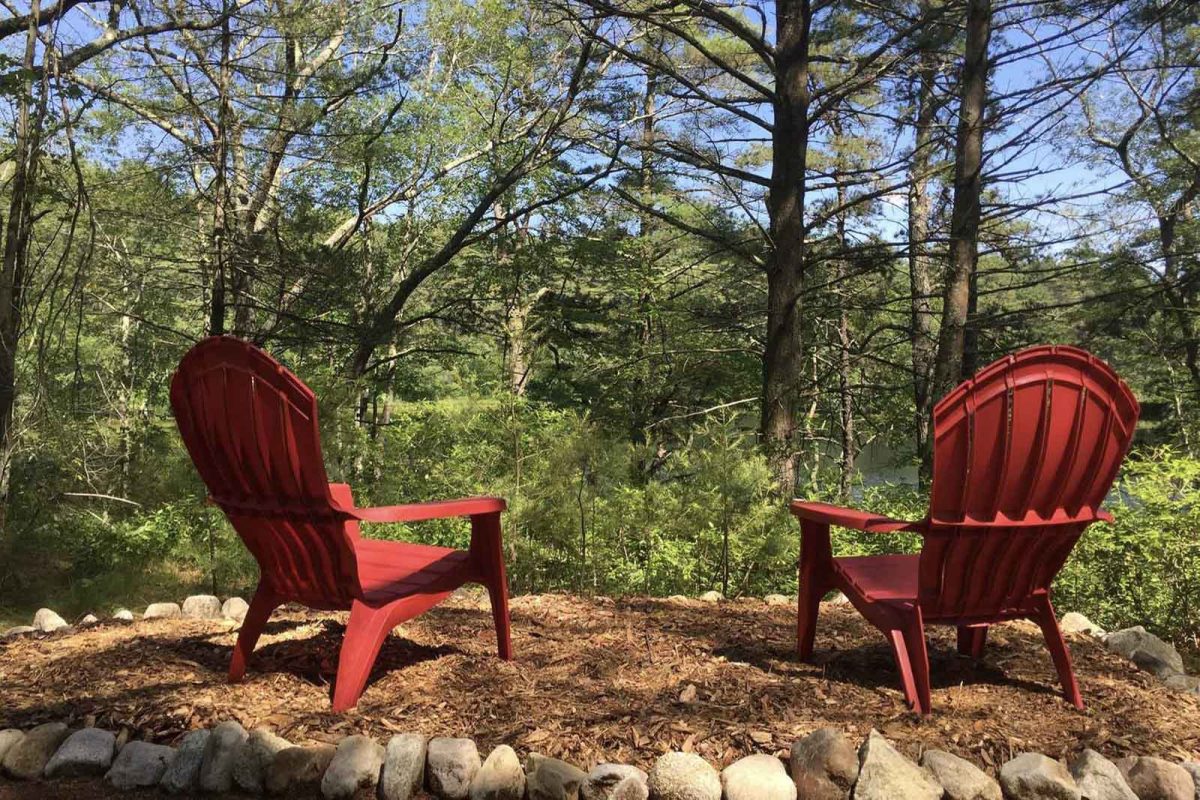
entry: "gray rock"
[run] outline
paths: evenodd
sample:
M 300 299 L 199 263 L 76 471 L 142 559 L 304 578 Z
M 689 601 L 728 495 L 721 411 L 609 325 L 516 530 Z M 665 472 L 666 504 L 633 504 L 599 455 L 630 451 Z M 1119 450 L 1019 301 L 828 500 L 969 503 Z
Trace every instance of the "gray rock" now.
M 94 615 L 89 613 L 82 617 L 77 624 L 78 627 L 88 627 L 99 624 L 100 620 Z
M 96 776 L 104 774 L 112 764 L 116 743 L 116 736 L 108 731 L 95 728 L 86 728 L 69 735 L 47 763 L 43 773 L 47 778 Z
M 832 605 L 849 605 L 851 600 L 843 593 L 839 591 L 828 601 Z
M 210 595 L 194 595 L 186 598 L 183 603 L 181 611 L 183 618 L 192 619 L 221 619 L 221 602 L 217 597 Z
M 832 728 L 822 728 L 793 744 L 790 753 L 790 771 L 800 797 L 813 800 L 846 800 L 858 776 L 859 770 L 859 758 L 856 751 L 840 731 Z
M 1068 770 L 1059 762 L 1037 753 L 1024 753 L 1005 763 L 1000 770 L 1000 782 L 1006 797 L 1016 800 L 1081 800 L 1080 791 Z
M 483 762 L 479 770 L 471 781 L 468 793 L 470 800 L 521 800 L 525 794 L 526 781 L 520 760 L 514 750 L 509 745 L 498 745 Z
M 1094 750 L 1085 749 L 1070 761 L 1069 769 L 1079 789 L 1081 797 L 1085 800 L 1137 800 L 1137 795 L 1130 789 L 1122 772 L 1116 765 Z
M 424 735 L 413 733 L 395 735 L 387 743 L 379 789 L 379 797 L 383 800 L 408 800 L 418 796 L 423 786 L 426 760 L 427 740 Z
M 694 753 L 668 752 L 657 760 L 649 773 L 648 784 L 650 794 L 658 800 L 720 800 L 722 791 L 721 782 L 716 770 L 702 758 Z
M 1195 694 L 1200 694 L 1200 676 L 1196 676 L 1180 674 L 1173 674 L 1163 678 L 1163 684 L 1167 687 L 1177 691 Z
M 649 796 L 647 782 L 631 775 L 623 779 L 613 787 L 608 795 L 608 800 L 648 800 Z
M 747 756 L 730 765 L 723 770 L 720 775 L 725 800 L 797 800 L 797 789 L 780 760 L 772 755 L 759 753 Z
M 481 759 L 474 741 L 469 739 L 437 737 L 430 740 L 427 745 L 426 768 L 426 784 L 430 792 L 436 796 L 445 800 L 462 800 L 468 797 L 470 783 L 481 766 Z
M 1138 757 L 1126 772 L 1127 783 L 1139 800 L 1195 800 L 1196 794 L 1195 783 L 1191 774 L 1181 766 L 1159 758 L 1149 757 Z
M 2 765 L 6 754 L 10 748 L 22 739 L 25 734 L 18 729 L 6 729 L 0 731 L 0 765 Z
M 68 627 L 68 623 L 58 614 L 53 610 L 46 608 L 41 608 L 35 613 L 32 624 L 35 629 L 42 632 L 53 632 Z
M 6 639 L 29 635 L 38 632 L 38 629 L 32 626 L 15 626 L 5 630 L 0 638 Z
M 719 603 L 725 599 L 721 592 L 711 590 L 701 594 L 697 599 L 702 602 L 711 603 Z
M 312 793 L 319 788 L 323 776 L 336 753 L 336 746 L 323 743 L 304 747 L 289 747 L 277 753 L 267 769 L 264 783 L 267 793 L 273 795 L 281 795 L 289 792 L 298 793 Z
M 877 731 L 871 730 L 859 751 L 860 766 L 858 778 L 854 788 L 854 800 L 942 800 L 943 789 L 929 772 L 922 769 L 901 754 Z
M 581 800 L 615 800 L 617 787 L 632 779 L 648 789 L 648 775 L 642 770 L 634 766 L 621 764 L 601 763 L 591 770 L 581 788 Z
M 1200 798 L 1200 762 L 1196 761 L 1181 762 L 1181 767 L 1185 769 L 1192 777 L 1194 782 L 1197 797 Z
M 265 772 L 277 753 L 291 746 L 290 742 L 265 729 L 253 730 L 239 749 L 233 763 L 232 772 L 234 783 L 244 791 L 255 794 L 262 794 L 264 787 Z
M 240 597 L 229 597 L 221 606 L 219 615 L 225 619 L 239 623 L 243 622 L 246 615 L 249 609 L 248 603 Z
M 1161 679 L 1172 675 L 1185 673 L 1182 657 L 1172 645 L 1149 633 L 1141 625 L 1117 631 L 1106 636 L 1104 642 L 1108 649 L 1131 660 L 1141 668 L 1154 674 Z
M 248 734 L 240 724 L 235 721 L 224 721 L 214 727 L 205 744 L 199 776 L 199 787 L 205 792 L 229 792 L 233 785 L 233 764 L 243 743 L 247 740 Z
M 143 619 L 177 619 L 181 617 L 182 612 L 178 604 L 171 602 L 155 603 L 149 605 L 146 609 L 143 615 Z
M 1106 632 L 1096 624 L 1092 622 L 1084 615 L 1077 612 L 1069 612 L 1064 615 L 1060 621 L 1060 628 L 1063 632 L 1072 633 L 1081 633 L 1096 636 L 1104 636 Z
M 577 800 L 581 790 L 587 779 L 587 774 L 574 766 L 561 760 L 536 753 L 530 753 L 526 761 L 526 786 L 529 800 Z
M 768 606 L 790 606 L 795 602 L 793 599 L 781 594 L 769 594 L 764 599 L 764 600 Z
M 126 791 L 139 788 L 156 786 L 175 755 L 174 748 L 142 741 L 134 741 L 126 744 L 120 751 L 104 779 L 117 790 Z
M 67 725 L 59 722 L 41 724 L 32 729 L 8 748 L 2 763 L 3 771 L 11 777 L 24 780 L 32 780 L 40 777 L 47 763 L 68 735 Z
M 321 794 L 327 800 L 348 800 L 364 789 L 374 790 L 378 783 L 385 753 L 384 748 L 368 736 L 354 735 L 340 741 L 335 753 L 321 781 Z
M 112 618 L 115 620 L 125 622 L 131 622 L 135 619 L 133 613 L 129 609 L 121 608 L 115 611 Z
M 171 763 L 164 772 L 160 780 L 160 788 L 171 794 L 179 794 L 192 791 L 197 788 L 207 742 L 211 734 L 206 728 L 189 732 L 182 740 Z
M 922 753 L 921 766 L 927 769 L 944 789 L 946 800 L 1002 800 L 1002 790 L 997 782 L 969 761 L 949 753 L 937 750 L 929 750 Z

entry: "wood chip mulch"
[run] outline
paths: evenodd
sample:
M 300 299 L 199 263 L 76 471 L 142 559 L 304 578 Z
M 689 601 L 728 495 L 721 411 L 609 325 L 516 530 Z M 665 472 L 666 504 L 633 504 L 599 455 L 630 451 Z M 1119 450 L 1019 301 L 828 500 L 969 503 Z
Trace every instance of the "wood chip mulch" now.
M 670 749 L 698 752 L 719 768 L 750 752 L 785 753 L 794 740 L 822 726 L 841 728 L 858 741 L 874 726 L 913 758 L 926 748 L 948 749 L 994 771 L 1016 753 L 1033 750 L 1058 758 L 1087 745 L 1111 757 L 1133 754 L 1192 760 L 1200 753 L 1200 699 L 1167 690 L 1153 678 L 1085 636 L 1070 637 L 1078 676 L 1088 711 L 1078 712 L 1061 699 L 1051 660 L 1034 625 L 1010 622 L 994 629 L 983 661 L 977 665 L 955 653 L 953 628 L 931 628 L 934 714 L 924 720 L 905 710 L 893 661 L 882 637 L 847 606 L 822 606 L 815 664 L 801 664 L 794 655 L 794 610 L 748 599 L 714 605 L 695 601 L 529 596 L 512 601 L 515 661 L 499 662 L 485 598 L 465 592 L 400 628 L 388 639 L 356 712 L 332 715 L 328 696 L 345 616 L 290 608 L 277 613 L 260 642 L 245 683 L 230 685 L 224 679 L 235 634 L 232 623 L 175 620 L 103 625 L 66 635 L 0 642 L 0 729 L 57 720 L 127 731 L 133 737 L 174 744 L 187 730 L 234 718 L 247 727 L 268 726 L 295 743 L 334 740 L 358 731 L 382 738 L 403 731 L 474 738 L 484 754 L 499 743 L 560 757 L 585 768 L 604 760 L 650 767 L 657 756 Z

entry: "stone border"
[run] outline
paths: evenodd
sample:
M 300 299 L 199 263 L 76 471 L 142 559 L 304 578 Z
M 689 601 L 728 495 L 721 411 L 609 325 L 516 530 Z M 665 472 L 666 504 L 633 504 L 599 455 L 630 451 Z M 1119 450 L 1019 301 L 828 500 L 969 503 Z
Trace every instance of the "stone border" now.
M 165 794 L 239 792 L 255 796 L 319 791 L 326 800 L 341 800 L 372 795 L 382 800 L 411 800 L 423 790 L 439 800 L 803 800 L 807 798 L 853 798 L 863 800 L 1039 800 L 1043 798 L 1155 800 L 1196 800 L 1200 793 L 1200 762 L 1173 763 L 1156 757 L 1129 757 L 1110 761 L 1094 750 L 1083 750 L 1065 763 L 1037 753 L 1022 753 L 1001 766 L 997 780 L 967 760 L 939 750 L 925 750 L 918 766 L 873 729 L 857 749 L 835 728 L 820 729 L 793 744 L 787 761 L 762 753 L 747 756 L 719 771 L 695 753 L 669 752 L 659 757 L 648 774 L 630 765 L 600 763 L 587 772 L 566 762 L 530 751 L 523 763 L 511 746 L 499 745 L 484 760 L 472 739 L 397 734 L 383 744 L 363 734 L 346 737 L 337 744 L 294 745 L 266 729 L 247 731 L 236 721 L 225 721 L 210 729 L 193 730 L 174 747 L 128 740 L 96 727 L 69 731 L 65 723 L 46 723 L 28 731 L 0 730 L 0 773 L 10 780 L 28 781 L 64 778 L 101 778 L 119 792 L 157 788 Z

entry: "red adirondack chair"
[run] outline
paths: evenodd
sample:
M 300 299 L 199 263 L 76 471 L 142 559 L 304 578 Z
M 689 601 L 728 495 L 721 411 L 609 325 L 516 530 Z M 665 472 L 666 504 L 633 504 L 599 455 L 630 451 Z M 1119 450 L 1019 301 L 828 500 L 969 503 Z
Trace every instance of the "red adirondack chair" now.
M 507 583 L 501 544 L 500 514 L 506 507 L 502 498 L 485 497 L 371 508 L 356 508 L 348 484 L 329 484 L 322 459 L 314 393 L 293 374 L 257 347 L 231 337 L 213 337 L 200 342 L 184 357 L 172 380 L 170 400 L 181 435 L 214 503 L 221 508 L 260 566 L 260 580 L 234 649 L 229 672 L 231 683 L 244 677 L 247 660 L 273 611 L 285 602 L 296 602 L 320 610 L 350 610 L 333 691 L 333 710 L 340 711 L 355 707 L 386 636 L 395 626 L 430 609 L 467 581 L 483 584 L 489 590 L 500 659 L 511 660 Z M 452 517 L 471 518 L 471 542 L 468 550 L 360 538 L 359 522 L 409 522 Z
M 1128 449 L 1140 411 L 1135 397 L 1109 366 L 1081 349 L 1063 346 L 1039 346 L 1020 351 L 987 367 L 943 398 L 934 409 L 934 460 L 929 512 L 920 522 L 907 522 L 822 503 L 795 501 L 790 507 L 802 525 L 798 638 L 801 659 L 811 658 L 819 601 L 830 589 L 840 589 L 864 617 L 886 635 L 894 652 L 908 705 L 924 714 L 931 712 L 929 668 L 924 624 L 956 625 L 959 651 L 976 659 L 982 656 L 989 624 L 1024 617 L 1039 623 L 1068 701 L 1082 710 L 1083 704 L 1050 597 L 1051 583 L 1086 526 L 1112 517 L 1100 508 Z M 829 527 L 833 525 L 873 533 L 908 531 L 923 536 L 921 554 L 832 558 Z

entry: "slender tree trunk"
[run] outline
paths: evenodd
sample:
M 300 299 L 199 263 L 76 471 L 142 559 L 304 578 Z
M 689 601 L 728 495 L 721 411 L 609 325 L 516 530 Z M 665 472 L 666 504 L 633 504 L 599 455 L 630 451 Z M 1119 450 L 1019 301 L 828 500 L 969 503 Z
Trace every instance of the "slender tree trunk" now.
M 972 285 L 978 258 L 978 237 L 981 209 L 984 120 L 987 92 L 988 50 L 992 13 L 990 0 L 967 0 L 966 39 L 961 82 L 961 99 L 957 135 L 954 192 L 950 231 L 950 256 L 943 295 L 943 309 L 934 376 L 935 395 L 940 396 L 953 388 L 963 377 L 966 330 L 971 305 Z
M 217 336 L 226 333 L 227 321 L 227 309 L 232 279 L 232 266 L 229 262 L 230 252 L 230 236 L 236 223 L 231 212 L 232 201 L 228 172 L 229 167 L 232 114 L 230 96 L 232 79 L 231 58 L 232 33 L 228 5 L 226 1 L 225 17 L 222 23 L 219 74 L 219 99 L 217 129 L 214 145 L 213 226 L 211 241 L 212 285 L 209 327 L 209 336 Z
M 808 143 L 810 2 L 806 0 L 776 0 L 777 45 L 772 167 L 768 201 L 772 252 L 768 270 L 767 325 L 763 372 L 763 400 L 761 427 L 764 444 L 774 466 L 778 488 L 784 495 L 793 493 L 797 474 L 797 407 L 805 364 L 800 315 L 806 268 L 805 219 L 805 177 Z
M 16 135 L 13 150 L 14 171 L 12 175 L 7 219 L 3 225 L 4 236 L 2 262 L 0 266 L 0 560 L 4 560 L 9 541 L 6 534 L 14 453 L 16 444 L 14 426 L 17 391 L 16 372 L 22 317 L 23 292 L 33 225 L 33 200 L 36 190 L 39 152 L 46 109 L 45 85 L 35 108 L 33 97 L 33 71 L 37 42 L 38 6 L 35 2 L 32 7 L 22 63 L 24 77 L 16 92 Z
M 1196 313 L 1192 299 L 1192 292 L 1188 290 L 1186 278 L 1182 277 L 1179 255 L 1177 251 L 1176 232 L 1178 217 L 1174 214 L 1158 216 L 1159 241 L 1164 263 L 1164 297 L 1171 315 L 1175 318 L 1183 341 L 1184 361 L 1195 390 L 1200 393 L 1200 340 L 1197 336 L 1195 323 Z
M 934 124 L 937 107 L 935 93 L 936 54 L 927 50 L 922 53 L 917 79 L 917 105 L 915 118 L 914 147 L 909 173 L 908 192 L 908 261 L 910 284 L 910 334 L 914 408 L 914 426 L 915 448 L 922 465 L 920 472 L 924 484 L 930 471 L 931 450 L 929 446 L 930 414 L 933 399 L 930 389 L 936 346 L 933 328 L 932 296 L 933 292 L 932 270 L 927 253 L 930 208 L 929 189 L 929 175 L 932 158 Z

